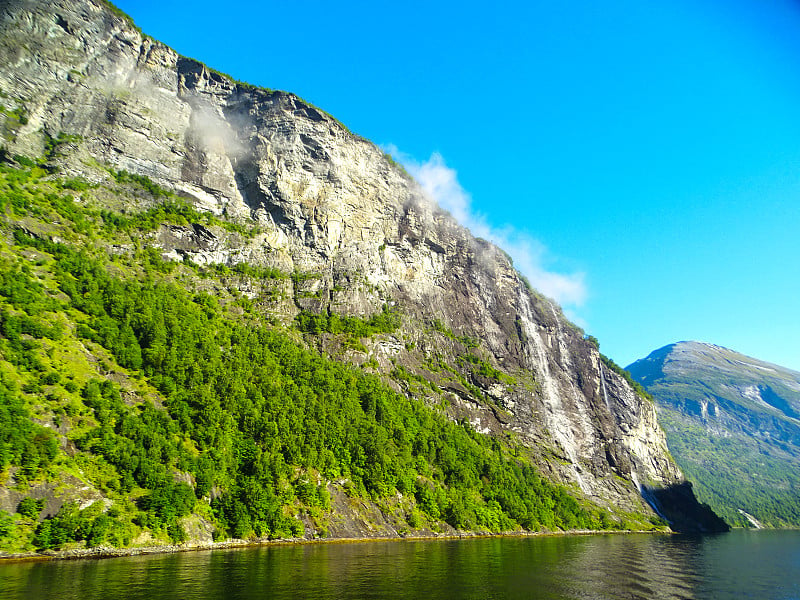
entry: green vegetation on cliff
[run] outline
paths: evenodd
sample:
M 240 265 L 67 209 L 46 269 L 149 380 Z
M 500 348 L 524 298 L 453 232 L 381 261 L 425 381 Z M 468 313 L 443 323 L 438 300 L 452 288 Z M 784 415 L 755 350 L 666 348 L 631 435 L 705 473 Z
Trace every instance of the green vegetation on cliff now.
M 60 548 L 66 545 L 127 545 L 140 540 L 184 541 L 190 520 L 205 522 L 217 538 L 282 537 L 325 534 L 333 511 L 330 483 L 336 481 L 349 496 L 382 504 L 400 497 L 408 529 L 451 527 L 481 530 L 607 528 L 613 524 L 605 512 L 579 504 L 565 489 L 540 478 L 521 448 L 475 432 L 467 423 L 456 423 L 418 399 L 396 393 L 379 377 L 334 361 L 299 343 L 297 331 L 341 333 L 358 338 L 394 331 L 399 314 L 390 308 L 368 319 L 300 312 L 293 328 L 283 329 L 235 293 L 212 295 L 196 288 L 199 276 L 193 264 L 165 262 L 147 237 L 163 223 L 211 223 L 212 217 L 197 213 L 146 181 L 117 174 L 104 185 L 104 193 L 125 194 L 128 185 L 151 197 L 151 208 L 128 214 L 93 207 L 92 188 L 53 179 L 41 167 L 0 167 L 0 423 L 0 485 L 22 497 L 13 515 L 0 512 L 0 549 Z M 30 494 L 35 482 L 51 490 L 48 500 L 60 500 L 50 512 Z M 70 480 L 92 490 L 93 497 L 64 501 Z M 287 276 L 267 269 L 239 268 L 238 275 L 271 278 Z

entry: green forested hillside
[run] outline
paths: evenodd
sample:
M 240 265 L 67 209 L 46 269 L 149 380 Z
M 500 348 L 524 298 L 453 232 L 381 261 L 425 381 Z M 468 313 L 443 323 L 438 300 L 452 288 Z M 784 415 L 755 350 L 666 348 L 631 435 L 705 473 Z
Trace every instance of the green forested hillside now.
M 742 527 L 751 527 L 750 523 L 740 509 L 753 516 L 766 527 L 800 527 L 800 473 L 796 471 L 797 459 L 787 454 L 776 454 L 772 445 L 746 435 L 726 436 L 710 434 L 706 428 L 677 410 L 664 405 L 659 412 L 659 420 L 668 437 L 670 449 L 687 477 L 693 482 L 698 499 L 708 504 L 729 523 Z
M 224 227 L 248 236 L 248 229 L 199 213 L 145 179 L 114 171 L 100 184 L 56 178 L 34 162 L 17 156 L 17 162 L 0 168 L 0 487 L 19 500 L 14 512 L 0 511 L 0 549 L 15 551 L 82 546 L 180 542 L 198 522 L 211 529 L 215 538 L 325 536 L 333 510 L 329 482 L 338 482 L 349 497 L 365 499 L 399 513 L 407 531 L 438 528 L 442 522 L 459 529 L 501 530 L 630 526 L 576 500 L 563 489 L 540 477 L 520 447 L 475 432 L 468 424 L 450 421 L 441 410 L 396 392 L 369 370 L 333 361 L 304 345 L 302 334 L 324 331 L 354 339 L 384 333 L 396 328 L 402 306 L 369 319 L 301 313 L 291 327 L 281 327 L 246 297 L 215 279 L 230 269 L 164 261 L 147 236 L 163 223 L 194 223 Z M 233 272 L 238 278 L 289 279 L 295 274 L 241 266 Z
M 698 499 L 707 503 L 731 525 L 746 527 L 752 526 L 748 514 L 766 527 L 799 527 L 800 521 L 800 423 L 797 419 L 797 407 L 800 400 L 800 374 L 714 345 L 697 342 L 680 342 L 659 349 L 628 367 L 632 374 L 652 394 L 659 406 L 659 422 L 665 431 L 671 452 L 687 477 L 693 481 Z

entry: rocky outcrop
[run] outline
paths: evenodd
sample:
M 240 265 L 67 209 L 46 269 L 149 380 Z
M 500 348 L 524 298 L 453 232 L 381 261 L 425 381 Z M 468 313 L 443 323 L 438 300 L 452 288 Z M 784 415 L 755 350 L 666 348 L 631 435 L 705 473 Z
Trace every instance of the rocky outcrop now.
M 26 482 L 18 482 L 15 477 L 16 468 L 12 468 L 8 474 L 8 478 L 0 488 L 0 510 L 10 514 L 16 513 L 19 502 L 25 498 L 41 501 L 41 507 L 38 517 L 39 521 L 56 515 L 61 507 L 67 503 L 73 503 L 82 509 L 92 505 L 97 502 L 107 504 L 101 492 L 86 482 L 68 473 L 61 473 L 55 481 L 44 482 L 40 481 L 30 484 Z
M 196 226 L 162 229 L 154 240 L 167 256 L 192 258 L 195 262 L 250 263 L 305 275 L 273 310 L 289 322 L 300 309 L 369 316 L 387 304 L 399 308 L 403 323 L 397 332 L 365 341 L 365 352 L 347 354 L 349 361 L 373 360 L 386 375 L 398 364 L 434 383 L 453 418 L 467 418 L 478 431 L 514 435 L 529 448 L 543 470 L 601 505 L 648 511 L 638 492 L 639 484 L 666 486 L 682 482 L 682 475 L 669 457 L 653 404 L 637 395 L 624 379 L 604 366 L 597 350 L 554 304 L 528 288 L 502 250 L 474 236 L 426 198 L 417 184 L 370 142 L 354 135 L 329 115 L 289 93 L 260 89 L 236 82 L 140 33 L 130 22 L 97 0 L 10 0 L 0 12 L 0 86 L 7 109 L 3 117 L 4 144 L 10 154 L 46 155 L 65 172 L 98 181 L 109 175 L 98 164 L 144 176 L 188 198 L 197 208 L 259 229 L 250 239 Z M 462 360 L 468 353 L 485 368 L 477 370 Z M 449 365 L 450 375 L 431 366 L 438 361 Z

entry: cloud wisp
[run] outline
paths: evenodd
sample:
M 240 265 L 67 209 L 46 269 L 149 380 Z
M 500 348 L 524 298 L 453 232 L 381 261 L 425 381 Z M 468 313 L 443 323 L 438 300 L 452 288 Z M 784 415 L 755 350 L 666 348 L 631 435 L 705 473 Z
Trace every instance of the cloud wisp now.
M 230 158 L 239 159 L 247 157 L 249 150 L 238 137 L 237 132 L 246 132 L 251 128 L 245 116 L 235 116 L 233 122 L 225 118 L 211 105 L 196 101 L 192 103 L 193 109 L 191 115 L 191 132 L 199 143 L 203 151 L 221 155 L 226 155 Z
M 509 225 L 499 228 L 490 224 L 485 216 L 473 210 L 470 194 L 459 184 L 456 170 L 447 166 L 442 156 L 434 152 L 426 162 L 420 162 L 398 150 L 394 145 L 383 148 L 397 159 L 419 183 L 426 194 L 443 209 L 448 211 L 458 222 L 468 228 L 474 235 L 488 240 L 505 250 L 513 259 L 515 267 L 530 280 L 532 286 L 569 310 L 582 306 L 588 296 L 584 273 L 559 273 L 547 267 L 549 260 L 548 251 L 543 244 L 528 234 Z

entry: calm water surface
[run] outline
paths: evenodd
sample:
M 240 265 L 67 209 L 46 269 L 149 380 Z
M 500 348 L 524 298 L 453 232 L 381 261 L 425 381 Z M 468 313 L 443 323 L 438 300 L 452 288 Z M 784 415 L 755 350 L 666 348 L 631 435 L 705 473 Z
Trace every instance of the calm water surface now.
M 0 564 L 0 599 L 40 599 L 87 600 L 121 598 L 128 600 L 237 599 L 287 600 L 300 598 L 421 600 L 458 599 L 725 599 L 729 598 L 800 599 L 800 532 L 734 532 L 717 536 L 701 537 L 653 535 L 608 535 L 567 537 L 482 539 L 458 541 L 402 541 L 251 548 L 112 559 Z

